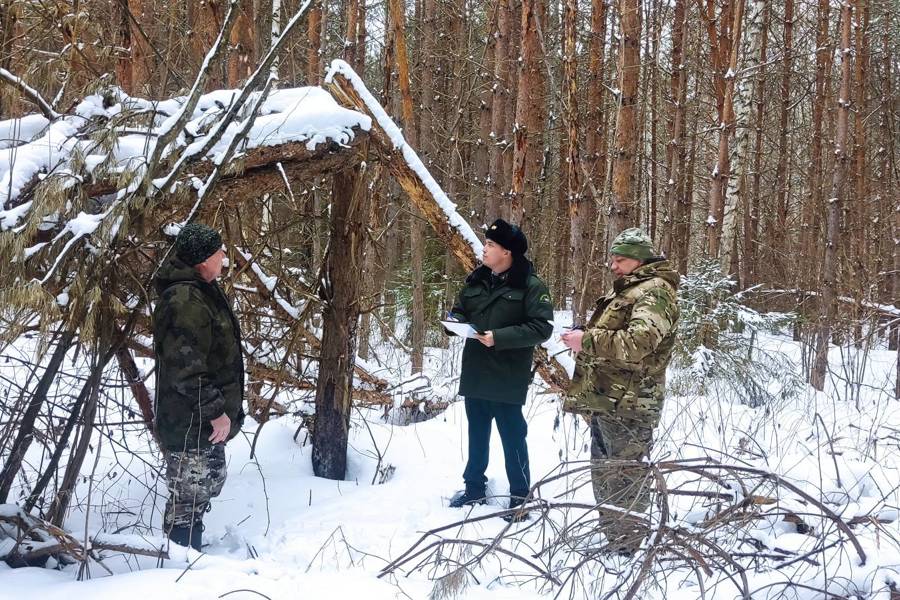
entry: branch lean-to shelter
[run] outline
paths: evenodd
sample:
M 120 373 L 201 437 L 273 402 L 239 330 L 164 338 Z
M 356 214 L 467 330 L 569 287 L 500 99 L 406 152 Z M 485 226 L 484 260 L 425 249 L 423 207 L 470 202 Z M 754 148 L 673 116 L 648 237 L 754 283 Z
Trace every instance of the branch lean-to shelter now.
M 90 442 L 104 370 L 114 358 L 146 425 L 153 420 L 152 400 L 134 356 L 153 357 L 150 320 L 153 276 L 169 250 L 178 225 L 198 219 L 222 230 L 231 264 L 220 281 L 237 302 L 245 336 L 244 353 L 249 379 L 274 390 L 267 400 L 250 394 L 251 411 L 260 422 L 288 411 L 274 400 L 279 391 L 316 389 L 312 460 L 316 474 L 336 479 L 344 476 L 351 403 L 393 405 L 392 389 L 398 386 L 356 358 L 356 329 L 361 311 L 360 284 L 370 210 L 372 170 L 378 168 L 388 171 L 466 272 L 475 267 L 482 243 L 429 173 L 397 127 L 346 62 L 336 60 L 322 87 L 273 89 L 274 77 L 252 77 L 245 88 L 200 94 L 198 85 L 186 96 L 158 102 L 131 97 L 115 87 L 93 94 L 64 114 L 34 114 L 0 123 L 0 301 L 9 325 L 0 334 L 0 344 L 12 344 L 28 333 L 36 339 L 47 366 L 27 383 L 11 417 L 0 484 L 0 503 L 6 502 L 36 432 L 35 425 L 68 352 L 83 347 L 92 367 L 58 437 L 48 465 L 23 505 L 26 511 L 38 506 L 75 428 L 79 428 L 59 491 L 41 515 L 60 525 Z M 268 245 L 279 225 L 266 216 L 262 199 L 277 192 L 293 197 L 295 190 L 323 178 L 331 178 L 330 239 L 318 274 L 290 266 L 290 252 Z M 541 377 L 554 389 L 564 389 L 568 379 L 565 370 L 540 347 L 536 361 Z M 316 367 L 300 371 L 289 364 L 295 353 Z M 321 327 L 309 325 L 312 315 L 321 315 Z

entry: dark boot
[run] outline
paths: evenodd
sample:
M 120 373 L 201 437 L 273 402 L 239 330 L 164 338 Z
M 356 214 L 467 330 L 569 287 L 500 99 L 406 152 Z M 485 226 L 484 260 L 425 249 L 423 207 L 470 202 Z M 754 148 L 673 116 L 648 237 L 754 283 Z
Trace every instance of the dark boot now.
M 516 523 L 526 521 L 529 519 L 529 514 L 527 510 L 520 510 L 507 514 L 503 515 L 504 520 L 511 523 Z M 509 505 L 509 510 L 513 510 L 518 508 L 524 504 L 525 498 L 518 496 L 512 496 Z
M 486 500 L 485 490 L 481 489 L 479 490 L 467 487 L 466 489 L 458 492 L 456 494 L 451 500 L 449 504 L 450 508 L 461 508 L 465 506 L 472 506 L 478 504 L 485 504 Z
M 201 553 L 202 545 L 202 534 L 205 528 L 202 522 L 199 521 L 194 523 L 190 542 L 192 548 Z
M 182 546 L 187 547 L 190 545 L 191 532 L 190 527 L 180 526 L 175 525 L 171 528 L 168 534 L 168 538 L 172 542 Z
M 168 535 L 170 541 L 185 547 L 190 547 L 201 552 L 202 542 L 202 537 L 203 525 L 201 521 L 192 526 L 173 526 Z

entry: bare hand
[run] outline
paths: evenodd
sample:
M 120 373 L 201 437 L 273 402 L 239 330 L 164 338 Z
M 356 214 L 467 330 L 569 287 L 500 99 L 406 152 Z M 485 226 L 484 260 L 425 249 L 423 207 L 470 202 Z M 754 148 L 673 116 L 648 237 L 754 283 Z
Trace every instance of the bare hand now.
M 560 335 L 560 338 L 564 345 L 577 353 L 582 351 L 582 340 L 584 335 L 584 331 L 580 329 L 574 329 Z
M 227 414 L 223 413 L 222 415 L 210 421 L 213 428 L 213 432 L 208 438 L 211 443 L 216 444 L 225 442 L 231 430 L 231 421 Z
M 492 331 L 487 331 L 483 334 L 476 333 L 476 337 L 481 343 L 487 347 L 492 347 L 495 345 L 494 336 Z

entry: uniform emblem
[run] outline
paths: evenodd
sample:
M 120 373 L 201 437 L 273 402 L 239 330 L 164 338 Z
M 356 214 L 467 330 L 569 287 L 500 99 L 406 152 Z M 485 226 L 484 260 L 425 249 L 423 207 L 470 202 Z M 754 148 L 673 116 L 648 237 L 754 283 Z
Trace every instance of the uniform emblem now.
M 549 294 L 545 293 L 539 298 L 539 302 L 544 303 L 550 304 L 551 300 Z

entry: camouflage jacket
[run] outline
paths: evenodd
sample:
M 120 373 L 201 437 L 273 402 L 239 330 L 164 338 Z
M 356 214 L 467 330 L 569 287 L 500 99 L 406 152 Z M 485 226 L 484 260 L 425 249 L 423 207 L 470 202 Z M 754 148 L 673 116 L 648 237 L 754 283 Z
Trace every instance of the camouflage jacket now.
M 244 419 L 243 402 L 244 372 L 239 326 L 228 300 L 215 282 L 209 283 L 200 278 L 195 269 L 173 256 L 159 269 L 155 282 L 158 301 L 152 317 L 157 370 L 155 426 L 163 447 L 168 450 L 181 451 L 211 446 L 208 438 L 212 431 L 210 421 L 225 413 L 233 422 L 229 440 L 237 434 Z
M 615 281 L 612 291 L 597 302 L 596 308 L 585 329 L 581 351 L 576 358 L 575 371 L 563 410 L 588 414 L 598 413 L 651 422 L 655 425 L 664 399 L 665 373 L 671 357 L 679 314 L 676 292 L 680 277 L 667 260 L 657 260 L 643 265 L 630 274 Z
M 531 382 L 534 347 L 549 338 L 552 332 L 553 306 L 546 284 L 534 273 L 530 262 L 521 257 L 501 279 L 493 276 L 487 267 L 482 266 L 471 272 L 450 314 L 459 320 L 468 322 L 479 331 L 493 331 L 495 346 L 488 348 L 476 339 L 467 339 L 463 352 L 459 394 L 464 397 L 523 405 Z

